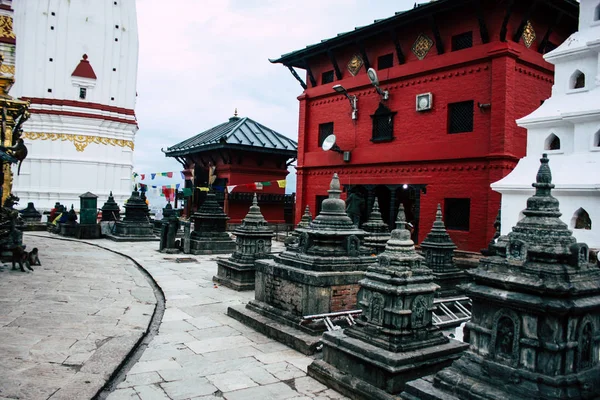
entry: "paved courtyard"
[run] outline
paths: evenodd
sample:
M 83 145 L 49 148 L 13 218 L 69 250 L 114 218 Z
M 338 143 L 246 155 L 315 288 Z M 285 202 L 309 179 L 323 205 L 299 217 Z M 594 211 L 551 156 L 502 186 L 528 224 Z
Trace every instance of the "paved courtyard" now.
M 0 273 L 0 302 L 9 308 L 0 310 L 0 357 L 11 360 L 0 368 L 0 398 L 43 399 L 78 399 L 91 398 L 95 392 L 90 387 L 99 388 L 146 330 L 155 306 L 155 297 L 149 283 L 127 258 L 88 244 L 51 239 L 44 233 L 26 234 L 24 241 L 30 247 L 38 246 L 44 266 L 30 274 L 3 269 Z M 217 269 L 213 256 L 165 255 L 157 252 L 158 242 L 126 243 L 98 240 L 92 243 L 131 257 L 148 271 L 163 291 L 166 306 L 158 332 L 149 342 L 147 347 L 122 380 L 108 396 L 109 400 L 132 399 L 344 399 L 341 395 L 306 376 L 306 369 L 313 359 L 265 337 L 225 315 L 228 306 L 246 303 L 253 298 L 253 292 L 238 292 L 214 284 L 211 280 Z M 105 338 L 112 338 L 107 342 L 121 343 L 120 348 L 104 356 Z M 100 373 L 87 364 L 97 359 L 110 373 Z M 96 345 L 82 355 L 76 351 L 78 342 Z M 50 307 L 62 311 L 60 318 L 48 317 Z M 121 356 L 119 362 L 110 363 L 117 353 Z M 190 262 L 176 262 L 181 257 L 191 258 Z

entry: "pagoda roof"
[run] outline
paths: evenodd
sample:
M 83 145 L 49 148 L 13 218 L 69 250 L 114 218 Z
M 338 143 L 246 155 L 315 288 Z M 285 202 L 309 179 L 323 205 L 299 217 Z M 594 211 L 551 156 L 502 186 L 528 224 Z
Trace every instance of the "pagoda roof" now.
M 179 143 L 167 148 L 164 152 L 166 156 L 171 157 L 182 156 L 199 152 L 222 148 L 237 149 L 275 154 L 279 154 L 290 157 L 296 157 L 297 153 L 297 143 L 283 135 L 247 117 L 242 118 L 233 116 L 229 121 L 216 126 L 194 136 Z
M 268 59 L 272 63 L 278 63 L 303 69 L 307 69 L 306 59 L 321 54 L 325 54 L 333 49 L 349 45 L 356 45 L 357 41 L 363 40 L 388 31 L 392 28 L 402 25 L 407 25 L 428 17 L 434 14 L 438 14 L 467 5 L 473 7 L 473 0 L 432 0 L 421 4 L 415 3 L 414 7 L 408 10 L 397 12 L 392 17 L 374 20 L 374 24 L 356 27 L 351 31 L 339 33 L 334 37 L 322 40 L 319 43 L 308 45 L 303 49 L 287 53 L 276 59 Z M 558 10 L 576 21 L 578 17 L 579 3 L 575 0 L 546 0 L 545 5 Z

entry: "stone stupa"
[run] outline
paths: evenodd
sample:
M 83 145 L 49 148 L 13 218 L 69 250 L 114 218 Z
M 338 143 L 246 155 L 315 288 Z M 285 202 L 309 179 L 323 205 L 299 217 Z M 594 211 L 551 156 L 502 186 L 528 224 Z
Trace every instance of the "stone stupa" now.
M 158 239 L 153 233 L 152 229 L 153 227 L 148 217 L 148 206 L 144 200 L 142 200 L 138 191 L 134 190 L 124 206 L 125 210 L 125 215 L 121 221 L 115 221 L 114 231 L 106 234 L 107 238 L 117 241 L 157 241 Z
M 254 193 L 253 201 L 248 213 L 243 220 L 241 225 L 235 229 L 234 233 L 236 238 L 236 251 L 228 258 L 221 258 L 217 259 L 218 271 L 217 275 L 213 277 L 214 281 L 231 288 L 235 290 L 253 290 L 255 287 L 255 261 L 259 259 L 269 258 L 270 257 L 273 232 L 261 212 L 257 202 L 257 195 Z
M 360 281 L 358 300 L 362 313 L 354 325 L 342 330 L 326 332 L 323 336 L 323 359 L 313 362 L 308 368 L 308 374 L 329 386 L 353 398 L 368 399 L 392 399 L 401 392 L 407 381 L 436 372 L 458 358 L 467 345 L 444 336 L 441 330 L 433 325 L 432 316 L 434 296 L 439 286 L 434 283 L 432 271 L 424 264 L 423 259 L 416 251 L 410 233 L 407 229 L 404 208 L 401 203 L 394 229 L 383 253 L 378 256 L 378 262 L 368 268 L 364 279 Z
M 312 220 L 313 219 L 308 205 L 306 205 L 304 213 L 301 218 L 294 231 L 292 231 L 290 235 L 285 241 L 286 246 L 298 242 L 299 236 L 300 234 L 298 230 L 300 228 L 307 228 Z
M 211 190 L 207 195 L 203 204 L 191 217 L 194 222 L 194 229 L 190 235 L 190 252 L 195 255 L 212 254 L 222 254 L 233 253 L 235 250 L 235 243 L 226 231 L 227 223 L 229 218 L 217 202 L 215 193 Z
M 550 193 L 554 187 L 547 156 L 543 154 L 534 186 L 535 194 L 527 200 L 524 216 L 506 237 L 501 237 L 497 244 L 498 254 L 482 259 L 478 268 L 469 272 L 475 281 L 467 286 L 467 294 L 473 301 L 472 320 L 467 324 L 470 349 L 451 366 L 432 376 L 407 383 L 403 399 L 502 399 L 521 400 L 596 399 L 600 398 L 600 265 L 589 263 L 589 250 L 586 244 L 578 243 L 566 224 L 560 220 L 559 202 Z
M 436 292 L 436 297 L 450 297 L 462 295 L 462 291 L 459 289 L 458 285 L 466 283 L 469 279 L 467 274 L 455 265 L 454 260 L 454 251 L 457 247 L 450 237 L 445 227 L 442 217 L 441 205 L 439 203 L 436 212 L 436 217 L 431 230 L 421 244 L 421 248 L 424 255 L 426 264 L 433 272 L 435 283 L 440 286 L 440 290 Z
M 367 222 L 362 225 L 362 229 L 367 233 L 364 239 L 364 246 L 371 249 L 373 254 L 379 254 L 385 250 L 386 244 L 391 237 L 388 225 L 383 221 L 377 198 L 375 198 L 372 210 Z
M 323 201 L 321 213 L 305 228 L 298 228 L 299 238 L 298 243 L 289 245 L 284 252 L 269 260 L 257 260 L 256 265 L 256 279 L 255 298 L 245 307 L 230 307 L 227 314 L 264 334 L 282 342 L 308 355 L 315 352 L 322 333 L 327 328 L 322 319 L 304 318 L 315 315 L 352 310 L 356 309 L 356 296 L 359 287 L 358 281 L 363 278 L 365 269 L 375 261 L 369 250 L 361 246 L 360 241 L 366 232 L 355 227 L 345 211 L 345 202 L 340 197 L 341 191 L 338 176 L 334 174 L 329 191 L 329 198 Z

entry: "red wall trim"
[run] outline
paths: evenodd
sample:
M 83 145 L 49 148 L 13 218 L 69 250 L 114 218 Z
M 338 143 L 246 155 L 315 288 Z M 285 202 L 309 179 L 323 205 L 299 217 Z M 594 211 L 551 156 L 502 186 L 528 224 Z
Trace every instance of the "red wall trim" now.
M 21 100 L 29 101 L 33 104 L 53 105 L 60 106 L 68 106 L 75 107 L 88 108 L 111 112 L 114 112 L 128 115 L 135 116 L 135 111 L 132 109 L 123 108 L 114 106 L 110 106 L 98 103 L 92 103 L 70 100 L 52 99 L 46 98 L 26 97 L 22 97 Z
M 133 120 L 129 120 L 121 118 L 115 117 L 98 115 L 94 114 L 74 112 L 57 110 L 50 110 L 28 109 L 33 114 L 39 114 L 58 115 L 78 117 L 95 119 L 112 121 L 117 122 L 138 126 L 137 122 Z

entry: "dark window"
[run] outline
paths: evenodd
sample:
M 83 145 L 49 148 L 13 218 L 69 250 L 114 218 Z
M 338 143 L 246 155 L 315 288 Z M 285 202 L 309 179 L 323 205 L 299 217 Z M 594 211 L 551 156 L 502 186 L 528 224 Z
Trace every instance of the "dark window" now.
M 329 197 L 326 195 L 317 195 L 316 198 L 316 211 L 315 218 L 317 214 L 318 215 L 319 215 L 322 209 L 322 202 Z
M 576 217 L 574 229 L 580 229 L 591 230 L 592 222 L 587 211 L 582 208 L 579 208 L 575 213 L 575 219 Z
M 82 99 L 86 99 L 87 90 L 88 89 L 83 87 L 81 88 L 80 89 L 79 94 L 79 98 Z
M 322 84 L 325 84 L 330 83 L 334 81 L 334 72 L 335 71 L 331 70 L 322 73 L 322 79 L 321 77 Z
M 561 146 L 560 139 L 554 134 L 550 134 L 548 138 L 546 139 L 544 149 L 547 150 L 560 150 Z
M 378 70 L 380 70 L 390 68 L 393 66 L 393 53 L 388 53 L 390 54 L 383 55 L 379 57 L 378 58 Z
M 472 31 L 452 36 L 451 52 L 473 47 L 473 38 Z
M 393 112 L 380 102 L 378 109 L 371 117 L 373 121 L 372 136 L 372 142 L 378 142 L 389 141 L 393 139 L 393 121 L 395 113 Z
M 448 104 L 448 112 L 449 114 L 448 118 L 449 122 L 448 127 L 448 133 L 452 133 L 473 132 L 474 100 Z
M 48 93 L 52 93 L 52 89 L 50 88 L 47 89 Z
M 318 146 L 322 146 L 324 139 L 328 136 L 334 133 L 334 126 L 333 122 L 328 122 L 330 123 L 324 123 L 319 125 L 319 131 Z
M 51 26 L 50 29 L 53 30 L 54 30 L 54 26 Z
M 470 217 L 470 199 L 460 198 L 446 198 L 444 202 L 445 207 L 444 218 L 447 229 L 456 230 L 469 231 Z
M 583 88 L 585 87 L 585 74 L 578 72 L 579 73 L 574 76 L 574 89 Z

